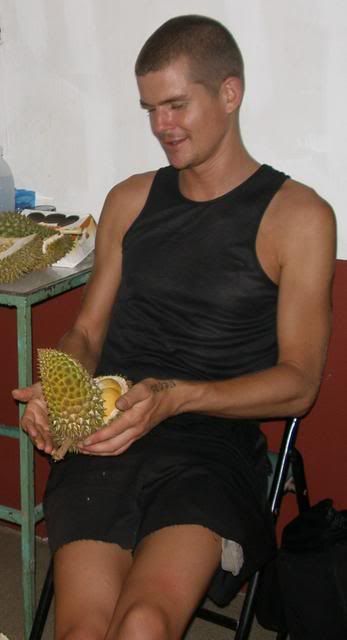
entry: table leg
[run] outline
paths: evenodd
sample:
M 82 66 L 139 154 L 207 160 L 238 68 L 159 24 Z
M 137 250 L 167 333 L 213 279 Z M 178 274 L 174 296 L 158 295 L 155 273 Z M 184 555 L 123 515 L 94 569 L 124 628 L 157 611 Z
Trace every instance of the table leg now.
M 24 636 L 25 640 L 29 637 L 31 627 L 33 619 L 35 602 L 35 529 L 34 498 L 34 462 L 33 445 L 26 434 L 20 429 L 20 482 L 21 504 L 21 541 L 22 563 L 22 580 L 24 615 Z M 17 308 L 17 336 L 18 358 L 18 379 L 19 387 L 24 387 L 32 384 L 32 341 L 31 306 L 24 301 Z M 26 406 L 20 403 L 19 414 L 21 419 Z

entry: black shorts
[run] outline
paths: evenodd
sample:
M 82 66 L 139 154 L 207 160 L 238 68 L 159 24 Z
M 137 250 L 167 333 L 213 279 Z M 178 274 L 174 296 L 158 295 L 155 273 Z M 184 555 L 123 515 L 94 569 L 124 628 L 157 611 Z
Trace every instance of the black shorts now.
M 68 542 L 83 539 L 104 541 L 118 544 L 125 549 L 133 549 L 147 535 L 163 527 L 180 524 L 198 524 L 208 528 L 224 538 L 234 540 L 242 545 L 246 557 L 250 559 L 273 543 L 272 519 L 267 505 L 266 492 L 268 467 L 265 439 L 256 423 L 249 421 L 233 421 L 194 415 L 187 415 L 168 419 L 134 444 L 122 455 L 104 457 L 70 454 L 62 461 L 53 463 L 44 498 L 44 511 L 47 524 L 49 541 L 52 552 Z

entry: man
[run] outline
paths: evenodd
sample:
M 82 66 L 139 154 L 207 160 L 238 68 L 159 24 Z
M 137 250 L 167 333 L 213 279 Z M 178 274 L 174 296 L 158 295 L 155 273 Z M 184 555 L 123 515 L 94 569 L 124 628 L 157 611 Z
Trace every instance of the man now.
M 142 107 L 148 111 L 151 127 L 167 156 L 170 167 L 132 177 L 113 188 L 107 196 L 98 227 L 94 268 L 78 319 L 58 346 L 82 362 L 93 374 L 122 372 L 136 383 L 117 403 L 124 415 L 81 443 L 80 454 L 53 465 L 45 497 L 45 512 L 55 564 L 56 639 L 168 640 L 180 638 L 220 564 L 222 537 L 237 542 L 239 568 L 269 552 L 273 538 L 265 499 L 266 457 L 258 422 L 262 418 L 304 414 L 314 402 L 320 382 L 330 333 L 331 289 L 335 252 L 335 228 L 332 210 L 313 190 L 254 160 L 243 146 L 239 128 L 239 113 L 244 87 L 242 56 L 231 34 L 219 22 L 200 16 L 182 16 L 168 21 L 151 36 L 140 52 L 135 68 Z M 29 402 L 22 425 L 39 449 L 49 454 L 52 450 L 45 404 L 38 386 L 13 392 L 15 398 Z

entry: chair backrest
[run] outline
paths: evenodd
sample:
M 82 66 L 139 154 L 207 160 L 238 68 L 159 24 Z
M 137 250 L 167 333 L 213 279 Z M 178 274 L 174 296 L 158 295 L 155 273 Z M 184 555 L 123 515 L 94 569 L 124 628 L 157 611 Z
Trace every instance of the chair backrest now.
M 268 496 L 271 512 L 273 513 L 275 521 L 278 517 L 282 500 L 285 493 L 285 487 L 289 480 L 293 478 L 293 490 L 295 493 L 299 511 L 303 511 L 309 507 L 309 502 L 303 460 L 302 456 L 295 446 L 301 419 L 295 417 L 286 419 L 284 431 L 278 453 L 270 452 L 269 456 L 273 468 L 273 472 L 269 479 L 269 491 Z
M 278 453 L 270 452 L 270 460 L 273 468 L 273 472 L 269 479 L 269 493 L 268 497 L 272 514 L 277 516 L 280 506 L 284 491 L 284 487 L 287 480 L 291 462 L 291 456 L 294 449 L 300 422 L 300 418 L 287 418 L 280 446 Z

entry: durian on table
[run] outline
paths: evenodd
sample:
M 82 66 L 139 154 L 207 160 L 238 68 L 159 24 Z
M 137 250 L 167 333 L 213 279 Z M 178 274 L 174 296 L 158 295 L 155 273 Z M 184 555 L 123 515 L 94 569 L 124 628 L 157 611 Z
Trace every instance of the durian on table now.
M 24 215 L 16 212 L 0 212 L 0 284 L 9 283 L 14 281 L 26 273 L 42 270 L 62 258 L 73 248 L 75 241 L 74 236 L 45 225 L 35 223 Z
M 92 378 L 87 370 L 75 359 L 63 352 L 55 349 L 38 349 L 38 361 L 40 378 L 44 397 L 47 405 L 50 427 L 54 448 L 51 456 L 56 460 L 61 460 L 67 451 L 78 452 L 78 444 L 100 428 L 119 416 L 121 412 L 115 405 L 118 398 L 129 390 L 131 384 L 127 379 L 120 375 L 103 376 Z

